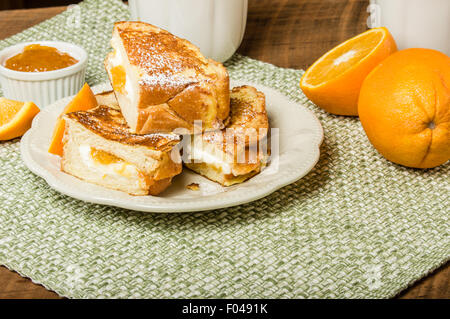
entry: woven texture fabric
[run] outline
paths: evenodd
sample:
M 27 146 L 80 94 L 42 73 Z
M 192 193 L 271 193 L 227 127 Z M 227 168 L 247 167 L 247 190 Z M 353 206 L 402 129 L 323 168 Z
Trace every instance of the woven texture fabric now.
M 225 297 L 262 298 L 381 298 L 393 296 L 413 282 L 445 262 L 450 256 L 449 225 L 449 163 L 435 169 L 423 170 L 408 169 L 389 162 L 380 156 L 369 143 L 357 118 L 334 116 L 320 110 L 305 98 L 297 85 L 303 71 L 280 68 L 236 54 L 226 65 L 233 79 L 243 79 L 276 88 L 293 100 L 304 104 L 318 116 L 324 128 L 325 136 L 318 164 L 306 177 L 257 202 L 212 212 L 177 214 L 148 214 L 82 202 L 58 193 L 25 167 L 20 157 L 18 140 L 0 143 L 0 263 L 64 296 L 83 298 Z M 119 1 L 87 1 L 41 24 L 0 42 L 0 49 L 21 41 L 48 39 L 66 40 L 82 45 L 89 53 L 88 81 L 92 86 L 107 79 L 101 62 L 109 49 L 109 40 L 113 22 L 128 17 L 127 7 Z

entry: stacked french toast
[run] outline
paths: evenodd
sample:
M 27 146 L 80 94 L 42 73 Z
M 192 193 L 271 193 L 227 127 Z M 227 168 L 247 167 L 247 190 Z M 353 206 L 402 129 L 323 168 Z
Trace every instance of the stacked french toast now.
M 259 173 L 268 161 L 268 151 L 260 146 L 267 137 L 269 123 L 266 111 L 264 94 L 247 85 L 230 89 L 228 72 L 222 64 L 204 57 L 196 46 L 157 27 L 143 22 L 117 22 L 114 27 L 111 43 L 113 51 L 107 55 L 104 63 L 113 91 L 95 95 L 99 106 L 85 111 L 72 112 L 64 115 L 65 125 L 61 166 L 62 170 L 85 181 L 134 195 L 157 195 L 169 187 L 173 178 L 182 172 L 183 164 L 191 170 L 225 186 L 241 183 Z

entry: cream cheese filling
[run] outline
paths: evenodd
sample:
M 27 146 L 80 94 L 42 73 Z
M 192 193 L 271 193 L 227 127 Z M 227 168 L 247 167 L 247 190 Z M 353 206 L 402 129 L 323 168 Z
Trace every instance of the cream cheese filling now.
M 125 60 L 120 50 L 116 49 L 114 45 L 113 44 L 114 52 L 112 59 L 111 57 L 111 61 L 112 67 L 115 67 L 120 66 L 124 67 L 124 62 Z M 133 88 L 131 80 L 128 74 L 126 72 L 125 78 L 124 95 L 126 95 L 133 103 L 132 99 L 133 100 L 135 96 L 134 88 Z
M 98 173 L 103 175 L 103 179 L 107 175 L 117 178 L 124 178 L 129 179 L 131 178 L 139 180 L 140 176 L 140 172 L 135 165 L 125 162 L 118 162 L 107 164 L 102 164 L 95 160 L 92 156 L 92 150 L 90 145 L 84 144 L 79 146 L 79 152 L 82 160 L 84 164 L 92 170 Z
M 216 154 L 205 149 L 201 143 L 200 145 L 192 147 L 188 147 L 188 158 L 187 160 L 191 163 L 205 163 L 214 167 L 218 170 L 225 174 L 232 174 L 232 168 L 230 164 L 225 159 L 222 153 Z

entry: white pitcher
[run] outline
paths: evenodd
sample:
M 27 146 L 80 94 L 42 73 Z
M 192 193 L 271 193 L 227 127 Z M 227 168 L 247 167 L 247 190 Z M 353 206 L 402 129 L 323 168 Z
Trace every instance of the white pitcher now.
M 132 19 L 149 23 L 166 30 L 177 36 L 188 40 L 199 47 L 201 51 L 204 55 L 217 61 L 223 62 L 232 56 L 242 42 L 246 24 L 247 14 L 248 0 L 129 0 L 129 6 Z
M 369 9 L 371 14 L 369 21 L 370 27 L 384 26 L 387 27 L 395 39 L 399 49 L 411 48 L 413 47 L 434 49 L 450 56 L 450 0 L 371 0 Z

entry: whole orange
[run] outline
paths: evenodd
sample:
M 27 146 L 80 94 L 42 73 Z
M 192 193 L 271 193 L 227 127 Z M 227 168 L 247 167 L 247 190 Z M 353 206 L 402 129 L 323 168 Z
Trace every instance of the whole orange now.
M 333 114 L 342 115 L 358 115 L 358 98 L 361 86 L 365 78 L 377 65 L 391 54 L 397 51 L 397 46 L 388 29 L 383 27 L 371 29 L 356 36 L 335 47 L 325 54 L 306 70 L 300 81 L 300 86 L 305 95 L 318 106 Z
M 434 50 L 426 49 L 407 49 L 395 53 L 386 59 L 369 74 L 363 83 L 359 97 L 358 108 L 359 116 L 363 127 L 371 143 L 384 157 L 391 161 L 405 166 L 419 168 L 429 168 L 438 166 L 449 160 L 450 156 L 450 58 L 444 54 Z
M 0 97 L 0 141 L 12 139 L 23 135 L 31 126 L 33 118 L 41 111 L 33 102 L 23 102 L 12 100 L 7 99 L 3 97 Z

